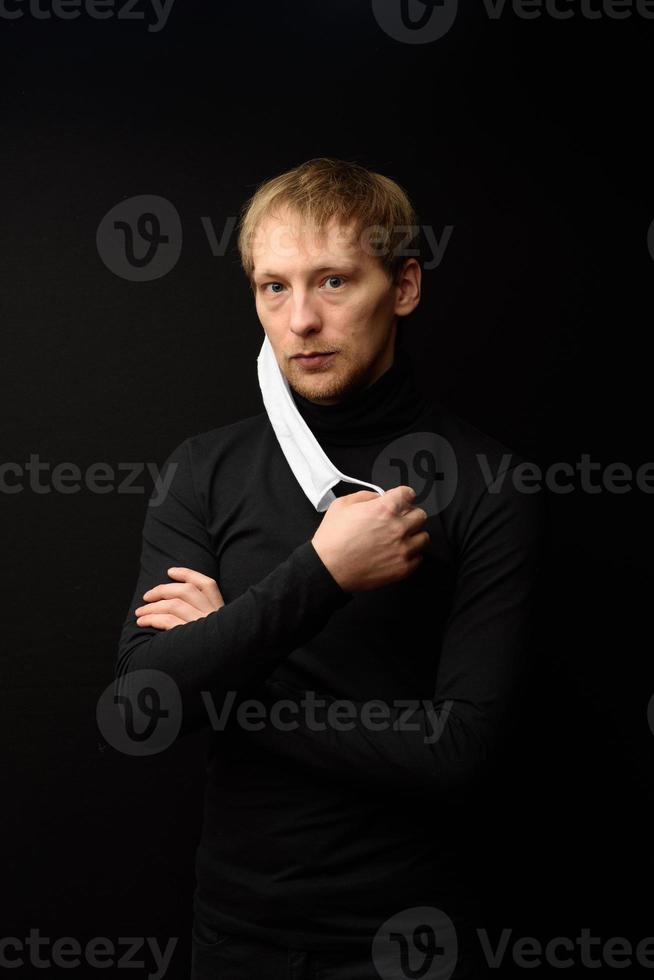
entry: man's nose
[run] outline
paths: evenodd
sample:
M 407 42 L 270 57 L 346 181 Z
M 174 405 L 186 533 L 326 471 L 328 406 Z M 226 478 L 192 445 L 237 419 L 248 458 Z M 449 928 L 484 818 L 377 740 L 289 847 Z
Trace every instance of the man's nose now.
M 319 329 L 321 325 L 321 321 L 315 305 L 312 301 L 309 293 L 305 291 L 301 292 L 295 291 L 291 298 L 291 305 L 289 327 L 292 331 L 299 334 L 303 334 L 311 330 Z

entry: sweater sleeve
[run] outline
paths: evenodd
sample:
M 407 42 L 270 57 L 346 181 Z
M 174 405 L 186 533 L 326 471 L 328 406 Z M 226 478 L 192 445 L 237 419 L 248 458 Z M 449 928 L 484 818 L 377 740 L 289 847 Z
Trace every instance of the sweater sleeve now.
M 166 571 L 173 566 L 189 567 L 215 579 L 220 588 L 216 555 L 194 489 L 189 440 L 184 441 L 167 459 L 164 470 L 175 469 L 168 489 L 162 501 L 150 497 L 143 527 L 140 568 L 133 596 L 121 633 L 115 667 L 115 680 L 122 679 L 133 671 L 147 669 L 165 672 L 178 687 L 183 713 L 182 733 L 209 721 L 201 691 L 219 697 L 230 691 L 240 692 L 261 683 L 287 655 L 322 629 L 333 613 L 354 598 L 341 588 L 325 566 L 310 540 L 301 543 L 275 569 L 232 601 L 204 617 L 168 630 L 137 626 L 134 610 L 144 602 L 143 594 L 154 586 L 172 581 Z
M 310 715 L 306 708 L 306 694 L 273 679 L 265 682 L 269 709 L 274 704 L 284 725 L 275 725 L 269 711 L 265 729 L 244 731 L 244 736 L 257 742 L 261 750 L 282 755 L 293 762 L 367 785 L 460 796 L 476 786 L 496 744 L 530 641 L 542 561 L 546 512 L 541 491 L 536 495 L 520 492 L 507 477 L 500 492 L 482 491 L 459 545 L 459 559 L 454 597 L 442 640 L 435 687 L 430 697 L 403 702 L 354 702 L 315 694 Z

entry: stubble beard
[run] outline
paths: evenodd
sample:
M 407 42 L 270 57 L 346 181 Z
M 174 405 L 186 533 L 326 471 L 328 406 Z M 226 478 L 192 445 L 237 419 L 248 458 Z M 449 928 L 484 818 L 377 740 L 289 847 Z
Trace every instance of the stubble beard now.
M 354 365 L 346 360 L 341 352 L 335 360 L 341 364 L 328 367 L 311 375 L 303 373 L 301 368 L 292 369 L 291 376 L 287 379 L 291 388 L 299 395 L 311 401 L 319 404 L 336 400 L 340 403 L 348 400 L 363 388 L 367 386 L 367 378 L 368 372 L 365 365 Z

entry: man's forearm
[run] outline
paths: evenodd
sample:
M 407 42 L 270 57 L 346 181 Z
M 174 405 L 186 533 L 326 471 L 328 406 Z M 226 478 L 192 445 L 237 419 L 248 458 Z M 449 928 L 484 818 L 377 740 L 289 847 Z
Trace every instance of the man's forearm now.
M 263 579 L 232 601 L 205 616 L 166 631 L 137 627 L 134 611 L 141 603 L 143 582 L 139 581 L 128 617 L 122 631 L 115 674 L 116 678 L 134 670 L 148 669 L 163 671 L 175 682 L 181 695 L 184 714 L 183 732 L 208 721 L 201 691 L 208 691 L 215 697 L 231 690 L 239 692 L 262 683 L 289 653 L 316 634 L 336 611 L 352 599 L 352 594 L 343 591 L 323 564 L 311 542 L 307 541 L 294 550 L 289 557 Z
M 490 745 L 490 732 L 484 716 L 474 705 L 451 700 L 409 699 L 386 702 L 375 699 L 365 702 L 331 698 L 324 695 L 298 691 L 281 682 L 270 680 L 266 682 L 265 725 L 239 725 L 239 737 L 251 739 L 258 748 L 301 764 L 359 784 L 448 796 L 467 793 L 484 770 Z

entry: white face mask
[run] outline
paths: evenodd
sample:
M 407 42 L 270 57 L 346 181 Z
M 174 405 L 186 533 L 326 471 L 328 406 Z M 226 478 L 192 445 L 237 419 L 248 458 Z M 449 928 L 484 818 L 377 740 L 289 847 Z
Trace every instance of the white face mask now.
M 280 446 L 290 467 L 302 489 L 317 511 L 323 513 L 336 498 L 331 488 L 341 481 L 359 485 L 384 495 L 385 491 L 376 485 L 350 477 L 340 472 L 328 458 L 300 413 L 293 399 L 287 379 L 279 366 L 270 342 L 266 335 L 257 360 L 258 377 L 264 405 Z

